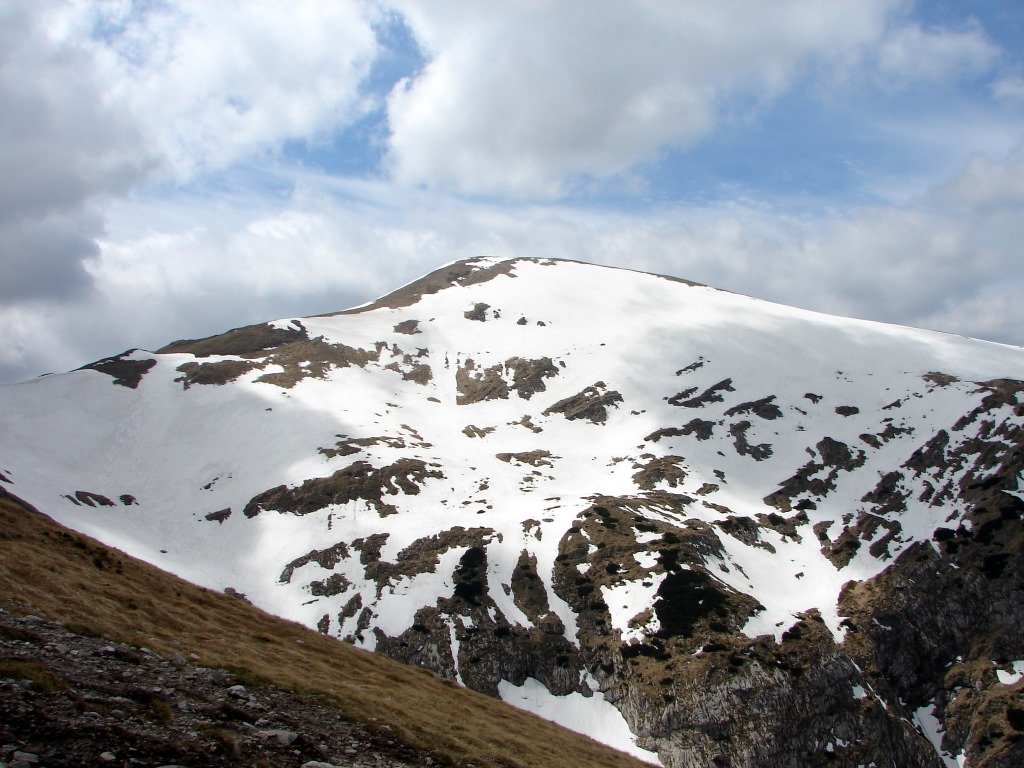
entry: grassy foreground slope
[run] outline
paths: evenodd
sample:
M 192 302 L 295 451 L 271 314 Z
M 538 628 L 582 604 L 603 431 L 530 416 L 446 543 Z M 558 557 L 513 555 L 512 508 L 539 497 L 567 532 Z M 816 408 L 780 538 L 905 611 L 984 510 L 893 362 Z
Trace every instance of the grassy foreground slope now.
M 400 739 L 417 748 L 428 749 L 458 765 L 534 768 L 577 765 L 639 768 L 643 763 L 539 718 L 416 669 L 364 651 L 263 612 L 240 599 L 198 587 L 80 534 L 70 531 L 0 490 L 0 607 L 15 613 L 31 612 L 91 634 L 152 649 L 164 655 L 183 654 L 202 666 L 228 668 L 248 681 L 262 681 L 319 696 L 336 705 L 342 717 L 391 727 Z

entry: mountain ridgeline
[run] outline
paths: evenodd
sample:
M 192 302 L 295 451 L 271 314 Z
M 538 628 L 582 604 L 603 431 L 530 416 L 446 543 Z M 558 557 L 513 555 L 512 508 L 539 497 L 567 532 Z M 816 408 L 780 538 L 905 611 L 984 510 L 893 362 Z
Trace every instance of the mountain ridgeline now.
M 1024 491 L 1024 349 L 798 310 L 672 278 L 558 260 L 476 259 L 450 265 L 368 305 L 331 315 L 285 319 L 101 360 L 80 370 L 0 389 L 0 484 L 58 521 L 202 586 L 241 593 L 262 609 L 505 700 L 646 760 L 674 768 L 848 766 L 1009 768 L 1024 763 Z

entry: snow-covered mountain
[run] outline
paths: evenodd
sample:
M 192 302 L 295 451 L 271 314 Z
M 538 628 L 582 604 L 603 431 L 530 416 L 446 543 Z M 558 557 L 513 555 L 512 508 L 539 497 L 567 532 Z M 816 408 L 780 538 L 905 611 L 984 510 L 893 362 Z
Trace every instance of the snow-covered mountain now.
M 667 766 L 949 765 L 1012 766 L 1024 759 L 1024 597 L 1023 591 L 1024 349 L 793 309 L 675 279 L 566 261 L 479 259 L 451 264 L 369 305 L 328 316 L 283 319 L 149 352 L 134 350 L 73 372 L 0 388 L 0 478 L 5 488 L 63 523 L 202 585 L 236 590 L 271 612 L 437 672 Z

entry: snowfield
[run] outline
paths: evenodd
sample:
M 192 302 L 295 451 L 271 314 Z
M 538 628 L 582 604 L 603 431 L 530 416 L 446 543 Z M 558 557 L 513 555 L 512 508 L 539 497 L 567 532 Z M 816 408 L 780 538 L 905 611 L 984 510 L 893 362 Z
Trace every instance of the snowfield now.
M 149 365 L 133 388 L 101 370 L 84 369 L 0 388 L 0 475 L 5 488 L 65 524 L 207 588 L 236 588 L 259 607 L 372 649 L 424 622 L 420 609 L 438 609 L 447 627 L 452 678 L 466 677 L 465 636 L 487 619 L 537 633 L 545 622 L 574 649 L 585 645 L 580 615 L 557 576 L 568 533 L 601 498 L 644 500 L 635 517 L 652 525 L 713 531 L 722 546 L 682 568 L 700 568 L 722 590 L 750 597 L 758 606 L 741 627 L 744 635 L 782 637 L 804 613 L 816 611 L 839 644 L 846 636 L 838 600 L 844 584 L 877 576 L 906 548 L 961 525 L 967 511 L 954 495 L 938 499 L 942 482 L 955 483 L 967 465 L 905 472 L 890 484 L 904 509 L 883 508 L 879 485 L 940 431 L 949 455 L 975 435 L 954 426 L 986 397 L 978 382 L 1024 378 L 1024 350 L 953 336 L 817 314 L 662 277 L 576 263 L 479 259 L 464 265 L 468 275 L 405 299 L 372 303 L 353 313 L 277 320 L 268 327 L 303 337 L 293 356 L 286 346 L 205 355 L 135 351 L 117 359 L 134 372 Z M 640 645 L 663 629 L 655 608 L 670 569 L 658 553 L 663 529 L 634 531 L 638 550 L 596 590 L 608 607 L 608 629 L 625 645 Z M 598 691 L 556 696 L 530 675 L 497 685 L 502 699 L 656 763 L 658 755 L 640 747 L 619 710 Z M 449 601 L 467 583 L 477 546 L 488 612 L 454 611 Z M 523 562 L 536 569 L 540 609 L 522 595 Z M 860 545 L 839 557 L 824 546 L 843 537 L 860 536 Z M 938 727 L 926 706 L 917 719 L 934 740 Z M 871 530 L 856 525 L 869 512 L 885 523 Z M 592 566 L 573 562 L 572 575 L 587 579 Z M 766 500 L 785 486 L 793 491 L 777 504 Z M 749 536 L 738 532 L 743 519 L 757 522 Z

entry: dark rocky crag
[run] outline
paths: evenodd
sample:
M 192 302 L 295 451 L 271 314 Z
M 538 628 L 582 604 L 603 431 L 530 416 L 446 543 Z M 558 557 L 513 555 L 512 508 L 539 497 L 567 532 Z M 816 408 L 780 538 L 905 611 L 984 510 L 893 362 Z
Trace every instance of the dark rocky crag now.
M 486 587 L 486 531 L 437 546 L 468 546 L 459 563 L 452 597 L 418 611 L 415 625 L 397 638 L 378 633 L 378 650 L 493 694 L 502 679 L 519 685 L 532 676 L 556 694 L 590 691 L 579 675 L 585 672 L 622 711 L 644 747 L 655 749 L 668 766 L 858 766 L 872 763 L 938 768 L 943 762 L 914 724 L 918 709 L 933 714 L 946 730 L 942 747 L 948 755 L 965 754 L 971 766 L 1007 768 L 1021 764 L 1024 747 L 1024 683 L 1003 686 L 996 677 L 996 667 L 1024 657 L 1024 502 L 1014 493 L 1024 466 L 1024 430 L 1016 394 L 1024 389 L 1018 381 L 974 384 L 984 393 L 980 407 L 929 435 L 917 435 L 921 445 L 904 464 L 883 477 L 838 532 L 810 524 L 806 513 L 834 491 L 840 475 L 858 470 L 872 444 L 886 440 L 887 425 L 857 448 L 826 436 L 818 441 L 813 457 L 764 500 L 780 511 L 752 518 L 734 515 L 714 526 L 687 516 L 695 497 L 655 489 L 686 476 L 683 456 L 650 457 L 635 465 L 638 496 L 597 498 L 561 540 L 552 584 L 555 594 L 570 605 L 578 617 L 580 646 L 567 641 L 561 621 L 551 611 L 535 559 L 524 550 L 510 587 L 512 598 L 535 626 L 530 630 L 504 619 Z M 770 636 L 747 638 L 740 629 L 760 608 L 753 599 L 725 587 L 707 564 L 721 555 L 721 537 L 728 535 L 771 549 L 760 531 L 817 538 L 824 554 L 844 562 L 867 541 L 880 553 L 898 538 L 910 482 L 936 490 L 937 499 L 955 496 L 967 512 L 957 528 L 938 528 L 933 542 L 909 546 L 878 577 L 848 584 L 839 604 L 846 635 L 838 645 L 815 611 L 803 616 L 777 641 Z M 638 627 L 657 618 L 657 629 L 625 642 L 613 628 L 601 588 L 664 573 L 651 613 L 634 619 Z M 734 414 L 776 418 L 770 401 L 733 409 Z M 657 553 L 657 563 L 645 568 L 637 563 L 648 550 Z M 951 431 L 978 436 L 952 444 Z M 640 532 L 658 543 L 639 545 Z

